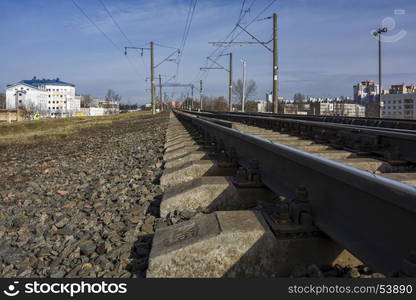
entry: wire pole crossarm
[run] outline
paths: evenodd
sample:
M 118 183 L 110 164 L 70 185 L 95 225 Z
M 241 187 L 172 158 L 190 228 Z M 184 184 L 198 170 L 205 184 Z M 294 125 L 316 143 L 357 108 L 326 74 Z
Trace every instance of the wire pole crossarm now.
M 207 59 L 212 61 L 214 63 L 220 67 L 220 68 L 217 69 L 223 69 L 227 71 L 228 72 L 230 71 L 228 70 L 223 66 L 209 57 L 207 57 Z M 205 69 L 210 69 L 208 68 L 202 68 Z M 214 67 L 213 69 L 215 69 Z
M 255 40 L 261 45 L 267 49 L 268 51 L 273 52 L 273 50 L 266 46 L 266 43 L 261 41 L 258 39 L 253 35 L 249 32 L 243 27 L 241 25 L 237 24 L 238 28 L 239 27 L 250 36 Z
M 156 68 L 162 64 L 163 63 L 167 61 L 171 61 L 170 59 L 173 55 L 177 53 L 179 54 L 181 52 L 178 50 L 176 50 L 168 56 L 155 66 L 155 68 Z
M 223 69 L 227 71 L 227 72 L 229 71 L 221 67 L 201 67 L 200 70 L 204 70 L 215 69 Z
M 130 49 L 141 50 L 141 54 L 143 57 L 143 51 L 146 50 L 151 50 L 151 48 L 139 47 L 129 46 L 125 46 L 124 49 L 125 49 L 124 54 L 127 55 L 127 49 Z
M 210 44 L 214 46 L 229 45 L 234 44 L 234 45 L 236 44 L 241 46 L 246 44 L 251 45 L 256 45 L 261 44 L 266 45 L 264 44 L 268 44 L 273 40 L 271 40 L 267 42 L 257 42 L 245 41 L 227 42 L 207 42 Z

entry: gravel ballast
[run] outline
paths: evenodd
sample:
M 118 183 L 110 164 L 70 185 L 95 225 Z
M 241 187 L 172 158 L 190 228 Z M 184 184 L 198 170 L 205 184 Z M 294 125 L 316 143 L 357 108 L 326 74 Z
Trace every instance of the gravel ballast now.
M 144 277 L 153 234 L 156 227 L 168 226 L 171 220 L 159 218 L 159 204 L 163 192 L 159 184 L 168 115 L 164 114 L 153 118 L 124 121 L 85 130 L 75 136 L 47 143 L 1 148 L 0 156 L 0 277 Z

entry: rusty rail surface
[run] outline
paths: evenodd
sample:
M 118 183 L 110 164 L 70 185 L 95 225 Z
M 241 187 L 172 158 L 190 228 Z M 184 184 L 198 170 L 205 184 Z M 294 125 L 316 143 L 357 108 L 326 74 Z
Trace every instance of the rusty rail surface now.
M 367 172 L 290 147 L 280 144 L 212 122 L 208 119 L 175 110 L 176 115 L 181 121 L 189 122 L 203 133 L 205 137 L 215 141 L 227 155 L 233 156 L 240 166 L 250 166 L 255 161 L 262 182 L 275 193 L 294 199 L 296 190 L 301 186 L 307 190 L 307 200 L 310 206 L 315 225 L 332 238 L 372 268 L 387 275 L 395 274 L 400 271 L 411 276 L 416 276 L 416 263 L 415 259 L 416 239 L 410 238 L 416 225 L 416 188 Z

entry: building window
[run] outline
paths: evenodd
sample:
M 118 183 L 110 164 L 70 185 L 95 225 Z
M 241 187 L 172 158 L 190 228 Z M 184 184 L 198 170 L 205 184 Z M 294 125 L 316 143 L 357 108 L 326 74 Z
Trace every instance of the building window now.
M 22 100 L 19 100 L 19 103 L 22 103 Z
M 52 95 L 49 95 L 49 99 L 51 96 Z
M 51 108 L 52 107 L 48 107 L 49 111 Z
M 51 101 L 48 101 L 48 103 L 51 103 Z

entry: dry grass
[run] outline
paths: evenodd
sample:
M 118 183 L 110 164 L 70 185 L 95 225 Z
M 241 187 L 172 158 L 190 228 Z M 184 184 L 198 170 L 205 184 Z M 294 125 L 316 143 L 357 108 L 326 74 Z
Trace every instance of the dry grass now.
M 0 123 L 0 147 L 19 144 L 28 144 L 51 141 L 55 139 L 68 137 L 76 134 L 83 130 L 99 126 L 107 126 L 117 122 L 119 122 L 141 118 L 146 118 L 151 117 L 151 112 L 145 111 L 141 111 L 135 112 L 114 115 L 101 116 L 93 117 L 80 117 L 26 121 L 24 121 L 17 123 Z

